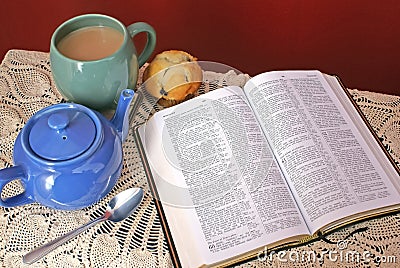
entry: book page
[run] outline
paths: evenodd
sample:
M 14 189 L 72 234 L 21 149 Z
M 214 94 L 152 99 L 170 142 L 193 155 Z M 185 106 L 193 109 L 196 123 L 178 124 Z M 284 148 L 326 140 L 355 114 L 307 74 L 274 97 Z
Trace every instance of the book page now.
M 250 108 L 241 89 L 236 87 L 215 90 L 179 105 L 157 112 L 141 130 L 141 135 L 154 179 L 178 253 L 183 255 L 189 244 L 196 244 L 195 248 L 190 248 L 190 256 L 181 256 L 183 262 L 195 266 L 192 260 L 200 256 L 204 257 L 204 263 L 214 263 L 292 236 L 310 234 L 308 230 L 280 169 Z
M 399 194 L 389 179 L 388 175 L 382 167 L 358 128 L 353 125 L 350 117 L 341 105 L 340 101 L 320 72 L 316 71 L 294 71 L 290 72 L 272 72 L 259 75 L 251 79 L 244 89 L 252 106 L 257 113 L 258 118 L 292 190 L 310 228 L 314 232 L 322 226 L 330 222 L 350 215 L 355 213 L 395 204 L 400 202 Z M 353 105 L 349 101 L 346 105 Z

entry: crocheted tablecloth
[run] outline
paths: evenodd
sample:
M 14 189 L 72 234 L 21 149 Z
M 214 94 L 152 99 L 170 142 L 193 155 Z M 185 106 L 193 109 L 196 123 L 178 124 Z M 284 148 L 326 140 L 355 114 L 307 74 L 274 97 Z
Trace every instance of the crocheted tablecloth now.
M 145 191 L 144 200 L 132 216 L 122 222 L 116 223 L 110 221 L 99 224 L 62 246 L 58 248 L 30 267 L 172 267 L 168 248 L 133 137 L 131 134 L 123 145 L 124 155 L 124 163 L 121 176 L 116 185 L 108 195 L 93 206 L 77 211 L 57 211 L 37 204 L 33 204 L 12 208 L 0 208 L 0 259 L 1 267 L 28 267 L 22 261 L 22 256 L 34 248 L 54 239 L 102 214 L 109 200 L 116 194 L 129 187 L 142 187 Z M 326 240 L 320 240 L 285 252 L 286 255 L 260 255 L 259 259 L 239 265 L 246 267 L 400 267 L 400 213 L 398 213 L 353 225 L 329 235 Z M 13 166 L 12 158 L 14 141 L 28 119 L 36 112 L 45 107 L 62 101 L 62 97 L 57 90 L 51 75 L 48 53 L 18 50 L 11 50 L 5 57 L 0 67 L 0 168 Z M 371 124 L 384 145 L 398 163 L 400 159 L 400 97 L 350 89 L 351 94 Z M 223 83 L 242 85 L 247 78 L 221 74 L 210 74 L 210 80 L 219 80 Z M 17 180 L 6 185 L 2 196 L 14 195 L 22 191 L 22 187 Z M 150 108 L 143 101 L 133 123 L 142 123 L 147 117 Z M 200 94 L 213 89 L 210 85 L 203 83 Z M 334 251 L 338 252 L 333 258 L 326 253 Z

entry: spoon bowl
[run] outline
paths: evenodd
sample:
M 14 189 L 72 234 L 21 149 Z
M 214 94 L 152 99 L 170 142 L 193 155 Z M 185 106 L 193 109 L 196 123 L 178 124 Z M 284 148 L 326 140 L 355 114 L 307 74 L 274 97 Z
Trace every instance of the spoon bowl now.
M 123 220 L 131 215 L 136 209 L 141 202 L 143 198 L 143 190 L 139 188 L 130 188 L 120 193 L 113 198 L 109 203 L 107 207 L 106 212 L 110 212 L 108 219 L 114 222 L 118 222 Z
M 111 200 L 107 206 L 105 213 L 100 217 L 68 233 L 52 241 L 33 250 L 27 254 L 23 258 L 23 262 L 27 264 L 31 264 L 37 261 L 61 245 L 65 243 L 91 227 L 103 221 L 109 220 L 114 222 L 118 222 L 130 216 L 134 212 L 141 202 L 143 198 L 144 194 L 142 188 L 130 188 L 118 194 L 113 198 Z

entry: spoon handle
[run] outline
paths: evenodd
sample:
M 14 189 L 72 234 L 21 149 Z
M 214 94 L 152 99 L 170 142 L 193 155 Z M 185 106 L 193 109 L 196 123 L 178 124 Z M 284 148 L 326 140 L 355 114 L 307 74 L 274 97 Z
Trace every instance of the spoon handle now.
M 36 248 L 27 254 L 23 257 L 23 262 L 27 264 L 31 264 L 37 261 L 58 247 L 71 239 L 75 237 L 89 228 L 107 219 L 108 218 L 104 216 L 96 219 L 76 229 L 69 232 L 64 235 L 49 242 L 37 248 Z

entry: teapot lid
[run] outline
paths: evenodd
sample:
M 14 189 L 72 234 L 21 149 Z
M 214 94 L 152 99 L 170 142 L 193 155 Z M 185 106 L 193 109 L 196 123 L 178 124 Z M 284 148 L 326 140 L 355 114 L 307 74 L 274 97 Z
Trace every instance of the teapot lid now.
M 43 113 L 32 126 L 29 135 L 29 144 L 34 153 L 47 160 L 60 161 L 68 160 L 76 157 L 82 154 L 91 146 L 95 139 L 96 135 L 96 125 L 92 118 L 82 110 L 71 107 L 62 108 L 57 109 L 53 109 L 51 112 Z

